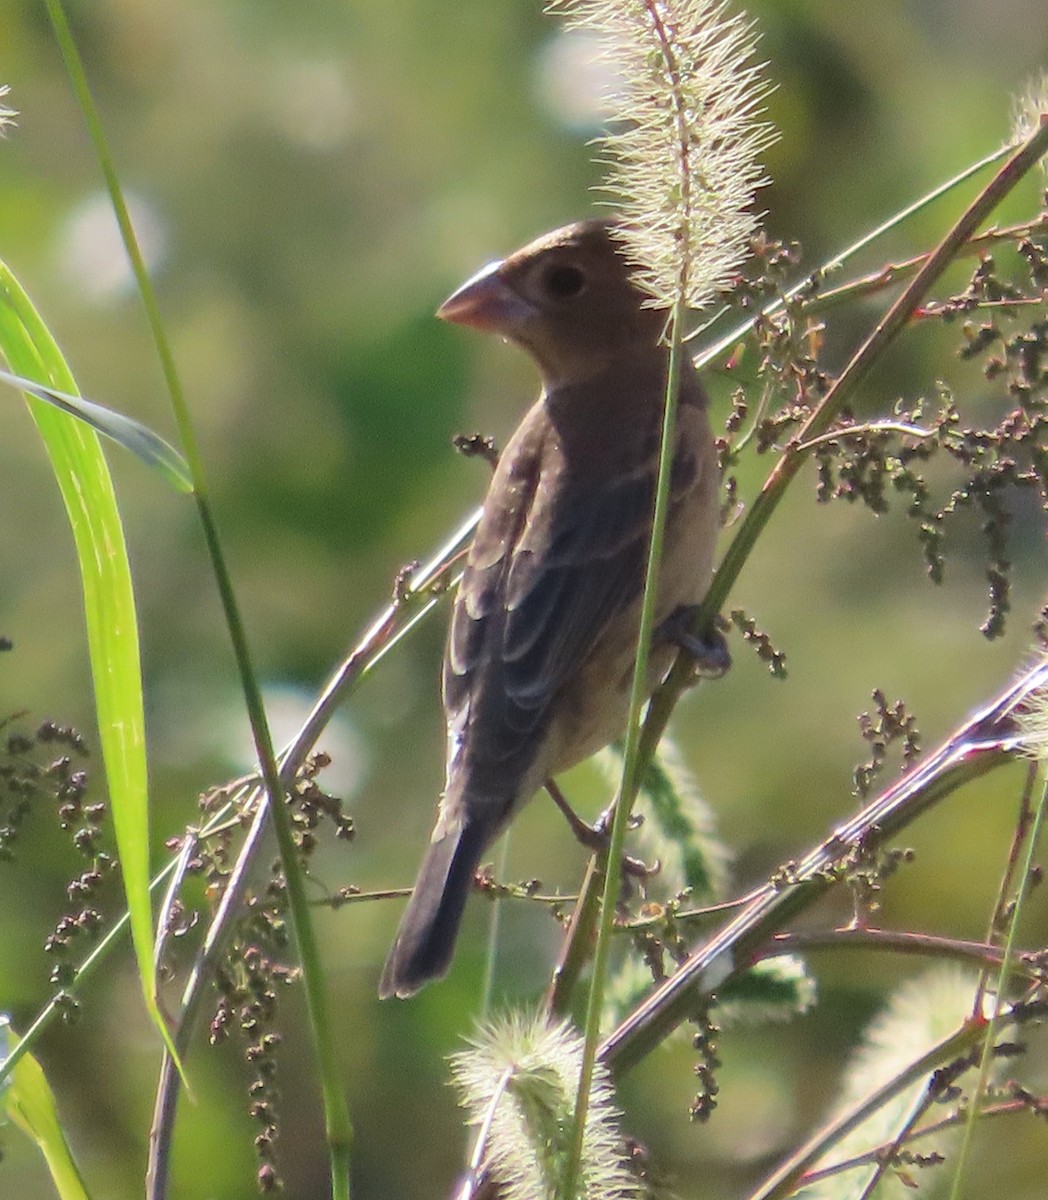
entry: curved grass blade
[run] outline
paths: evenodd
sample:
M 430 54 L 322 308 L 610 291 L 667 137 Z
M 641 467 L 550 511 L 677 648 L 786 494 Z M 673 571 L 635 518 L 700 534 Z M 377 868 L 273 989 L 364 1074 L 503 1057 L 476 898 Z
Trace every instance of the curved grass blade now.
M 144 425 L 120 413 L 78 396 L 55 390 L 32 380 L 0 370 L 0 381 L 29 394 L 80 420 L 133 454 L 148 466 L 157 470 L 170 484 L 183 493 L 192 493 L 193 487 L 188 466 L 180 454 L 166 441 Z
M 146 1006 L 167 1045 L 171 1039 L 157 1005 L 149 879 L 148 803 L 142 686 L 137 621 L 127 551 L 112 482 L 97 434 L 82 422 L 29 395 L 28 407 L 44 442 L 70 521 L 80 568 L 98 728 L 133 939 Z M 6 266 L 0 261 L 0 352 L 16 374 L 42 380 L 49 388 L 68 394 L 76 393 L 75 381 L 57 346 L 22 288 Z
M 13 1071 L 11 1080 L 0 1101 L 0 1110 L 39 1147 L 61 1200 L 88 1200 L 88 1192 L 65 1137 L 54 1096 L 42 1069 L 34 1057 L 27 1054 L 22 1057 Z M 0 1047 L 0 1057 L 6 1056 L 6 1042 L 9 1028 L 5 1019 L 0 1026 L 0 1036 L 4 1044 Z

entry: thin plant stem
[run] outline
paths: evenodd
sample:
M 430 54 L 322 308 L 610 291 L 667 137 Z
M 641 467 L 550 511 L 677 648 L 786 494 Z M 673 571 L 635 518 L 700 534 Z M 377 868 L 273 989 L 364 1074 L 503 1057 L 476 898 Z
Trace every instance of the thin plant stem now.
M 973 965 L 988 969 L 999 969 L 1003 959 L 1001 949 L 989 943 L 976 942 L 908 931 L 885 930 L 866 927 L 847 927 L 829 930 L 779 933 L 754 958 L 755 962 L 784 955 L 822 950 L 849 950 L 876 951 L 941 959 Z M 1041 975 L 1032 964 L 1020 955 L 1020 961 L 1013 963 L 1012 974 L 1035 983 Z M 677 921 L 685 920 L 685 914 L 678 914 Z
M 429 559 L 410 574 L 390 604 L 380 613 L 354 648 L 328 680 L 305 722 L 281 757 L 282 770 L 297 771 L 338 707 L 350 692 L 372 673 L 386 655 L 434 609 L 444 594 L 454 588 L 461 574 L 458 563 L 461 553 L 470 543 L 480 515 L 479 508 L 467 518 Z
M 864 1165 L 888 1159 L 894 1147 L 896 1153 L 900 1148 L 894 1140 L 872 1148 L 860 1154 L 805 1173 L 802 1184 L 806 1187 Z M 906 1143 L 936 1135 L 955 1127 L 966 1118 L 964 1114 L 956 1112 L 914 1130 L 906 1137 Z M 1030 1103 L 1024 1100 L 1011 1100 L 983 1108 L 979 1114 L 979 1120 L 1029 1113 L 1031 1109 Z
M 289 787 L 338 705 L 368 677 L 381 659 L 415 629 L 457 579 L 457 561 L 474 528 L 472 519 L 465 522 L 429 560 L 396 585 L 394 599 L 375 620 L 332 675 L 297 735 L 281 755 L 281 782 L 285 791 Z M 255 816 L 224 889 L 222 898 L 182 993 L 180 1019 L 175 1038 L 176 1046 L 187 1049 L 204 991 L 229 935 L 249 878 L 249 869 L 268 829 L 269 809 L 258 792 L 247 803 L 255 805 Z M 158 1081 L 151 1134 L 147 1186 L 148 1200 L 164 1200 L 167 1192 L 171 1145 L 180 1080 L 170 1061 L 164 1060 Z
M 232 915 L 239 906 L 246 884 L 247 872 L 268 826 L 269 805 L 258 803 L 251 825 L 224 890 L 216 912 L 183 990 L 180 1017 L 175 1033 L 175 1045 L 180 1055 L 187 1053 L 196 1017 L 203 999 L 205 983 L 210 980 L 215 962 L 232 928 Z M 180 1084 L 180 1079 L 170 1055 L 165 1054 L 160 1068 L 149 1140 L 145 1195 L 148 1200 L 166 1200 L 170 1178 L 170 1160 Z
M 873 1164 L 866 1182 L 855 1200 L 870 1200 L 883 1177 L 895 1160 L 901 1147 L 912 1135 L 917 1123 L 935 1100 L 936 1090 L 932 1082 L 933 1076 L 921 1092 L 912 1102 L 884 1156 Z
M 492 903 L 488 926 L 484 973 L 480 996 L 479 1017 L 482 1022 L 490 1017 L 497 959 L 502 905 L 496 898 Z M 498 879 L 504 879 L 507 873 L 511 832 L 507 831 L 503 836 L 498 865 Z
M 974 1130 L 979 1108 L 986 1093 L 993 1059 L 995 1041 L 1002 1019 L 1002 1006 L 1016 948 L 1019 922 L 1031 887 L 1036 850 L 1048 803 L 1048 772 L 1042 780 L 1041 794 L 1030 826 L 1019 885 L 998 978 L 992 1013 L 985 1027 L 977 1081 L 971 1097 L 969 1117 L 965 1124 L 962 1142 L 958 1152 L 950 1190 L 950 1200 L 960 1200 L 974 1136 Z M 1029 775 L 1034 778 L 1038 770 L 1036 764 L 1030 764 Z
M 824 434 L 895 337 L 905 328 L 914 311 L 960 249 L 992 211 L 1048 150 L 1048 121 L 1012 152 L 991 180 L 974 199 L 866 339 L 795 438 L 795 443 L 779 458 L 728 547 L 693 623 L 697 630 L 707 627 L 725 603 L 757 540 L 808 455 L 795 449 Z M 651 759 L 681 692 L 690 681 L 690 668 L 679 660 L 653 697 L 648 709 L 641 742 L 640 765 L 641 771 Z
M 927 255 L 923 254 L 901 262 L 887 265 L 879 270 L 804 299 L 800 305 L 804 316 L 813 316 L 847 302 L 875 294 L 914 274 L 926 260 Z M 1040 216 L 1034 220 L 1000 228 L 994 228 L 969 239 L 958 253 L 958 257 L 968 257 L 985 253 L 1003 244 L 1014 244 L 1018 239 L 1043 236 L 1048 224 L 1048 217 Z M 998 151 L 991 160 L 984 160 L 976 166 L 981 167 L 1001 156 L 1004 151 Z
M 861 1126 L 874 1112 L 941 1065 L 955 1060 L 970 1052 L 982 1036 L 982 1029 L 966 1022 L 900 1071 L 882 1086 L 874 1090 L 850 1110 L 827 1124 L 791 1156 L 749 1196 L 747 1200 L 782 1200 L 794 1194 L 809 1167 L 845 1136 Z M 1019 1020 L 1023 1006 L 1017 1006 L 1006 1015 L 1009 1021 Z
M 821 445 L 846 440 L 853 437 L 891 433 L 920 440 L 926 440 L 936 436 L 938 431 L 902 422 L 886 420 L 852 425 L 844 429 L 831 431 L 817 436 L 808 441 L 796 445 L 790 448 L 801 453 L 807 453 Z
M 61 1004 L 53 997 L 40 1011 L 15 1045 L 0 1063 L 0 1091 L 19 1060 L 61 1012 Z M 74 993 L 87 983 L 98 967 L 115 947 L 124 933 L 128 932 L 130 924 L 129 913 L 125 910 L 115 923 L 76 970 L 72 981 L 64 990 Z M 181 857 L 175 857 L 168 862 L 149 883 L 150 894 L 155 894 L 168 882 L 179 867 Z M 216 824 L 225 819 L 224 810 L 210 823 L 200 836 L 206 836 L 212 832 Z
M 863 236 L 808 275 L 784 294 L 767 304 L 758 315 L 742 322 L 710 346 L 705 347 L 694 360 L 695 367 L 699 370 L 732 349 L 740 339 L 750 332 L 758 320 L 782 311 L 790 301 L 797 299 L 812 288 L 813 283 L 842 268 L 844 264 L 870 245 L 939 198 L 1004 156 L 1011 147 L 1005 145 L 966 167 L 956 175 L 940 184 Z M 814 305 L 820 304 L 824 297 L 816 297 L 810 302 Z
M 81 60 L 59 0 L 46 0 L 47 8 L 95 149 L 137 284 L 161 366 L 194 487 L 193 494 L 233 648 L 246 707 L 273 818 L 285 878 L 290 919 L 298 946 L 323 1103 L 330 1163 L 333 1200 L 349 1200 L 349 1153 L 353 1135 L 349 1112 L 339 1076 L 333 1029 L 328 1013 L 321 964 L 300 865 L 260 689 L 253 667 L 245 630 L 209 501 L 203 462 L 187 404 L 153 290 Z
M 833 885 L 835 864 L 855 845 L 876 831 L 879 839 L 892 836 L 956 788 L 1012 760 L 1022 742 L 1013 717 L 1031 697 L 1048 688 L 1048 661 L 1035 664 L 963 725 L 934 752 L 912 767 L 904 776 L 836 829 L 806 856 L 756 892 L 753 901 L 700 947 L 608 1036 L 601 1045 L 600 1057 L 617 1076 L 640 1060 L 692 1011 L 697 993 L 719 989 L 727 979 L 748 968 L 754 957 L 788 921 L 809 907 Z
M 1005 923 L 1005 911 L 1014 886 L 1014 878 L 1020 862 L 1022 849 L 1028 835 L 1033 815 L 1032 798 L 1034 785 L 1036 781 L 1036 771 L 1027 773 L 1026 782 L 1020 797 L 1019 810 L 1006 864 L 1000 883 L 997 897 L 987 934 L 987 941 L 1000 942 L 1000 933 Z M 972 1013 L 973 1019 L 982 1019 L 985 1009 L 985 994 L 989 984 L 992 966 L 988 964 L 980 974 L 973 998 Z
M 573 992 L 588 956 L 599 909 L 607 863 L 601 854 L 592 854 L 589 859 L 586 872 L 544 1000 L 544 1008 L 550 1016 L 564 1016 L 568 1012 Z
M 63 1011 L 60 997 L 55 996 L 43 1007 L 0 1063 L 0 1090 L 6 1084 L 20 1059 L 27 1053 L 35 1042 Z M 74 978 L 64 989 L 67 993 L 74 994 L 87 983 L 130 927 L 130 916 L 126 909 L 75 971 Z M 172 858 L 150 883 L 150 891 L 153 895 L 161 888 L 176 868 L 177 860 Z
M 578 1193 L 580 1165 L 589 1100 L 600 1035 L 600 1025 L 615 915 L 621 883 L 621 866 L 630 812 L 639 784 L 638 762 L 642 711 L 647 693 L 648 661 L 658 595 L 658 577 L 670 497 L 670 484 L 676 440 L 676 417 L 684 352 L 681 342 L 683 303 L 681 298 L 673 308 L 669 335 L 670 343 L 659 467 L 631 693 L 621 781 L 614 805 L 600 912 L 585 1021 L 583 1054 L 574 1117 L 573 1139 L 565 1168 L 563 1200 L 573 1200 Z

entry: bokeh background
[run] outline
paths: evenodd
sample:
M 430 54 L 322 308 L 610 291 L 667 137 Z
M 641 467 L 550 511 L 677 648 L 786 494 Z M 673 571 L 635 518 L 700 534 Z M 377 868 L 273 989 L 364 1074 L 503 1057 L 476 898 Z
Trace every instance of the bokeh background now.
M 544 230 L 592 211 L 592 84 L 581 49 L 534 0 L 316 0 L 293 6 L 265 0 L 99 0 L 69 5 L 71 19 L 133 209 L 206 455 L 218 517 L 279 738 L 292 731 L 327 674 L 388 597 L 396 570 L 433 549 L 480 498 L 487 468 L 452 453 L 451 435 L 477 429 L 503 440 L 536 390 L 531 368 L 516 351 L 433 321 L 435 305 L 475 268 Z M 977 522 L 959 524 L 944 586 L 928 583 L 909 523 L 844 506 L 815 507 L 810 473 L 795 487 L 741 578 L 732 602 L 750 609 L 789 657 L 789 680 L 777 683 L 739 642 L 731 676 L 684 701 L 675 736 L 736 853 L 740 887 L 803 850 L 852 807 L 851 768 L 864 757 L 855 721 L 875 685 L 910 704 L 931 746 L 1028 655 L 1032 615 L 1044 600 L 1044 517 L 1028 504 L 1014 514 L 1015 607 L 1007 635 L 991 643 L 977 633 L 986 603 Z M 774 236 L 799 240 L 811 267 L 1006 136 L 1012 93 L 1048 60 L 1048 14 L 1042 0 L 750 1 L 776 88 L 768 109 L 784 136 L 768 155 L 767 226 Z M 99 174 L 40 0 L 6 0 L 0 8 L 0 77 L 21 117 L 0 148 L 0 253 L 27 287 L 68 356 L 84 393 L 174 436 L 158 370 L 100 186 Z M 463 1159 L 464 1139 L 444 1060 L 473 1026 L 482 966 L 486 906 L 474 903 L 451 977 L 407 1004 L 379 1004 L 374 987 L 401 905 L 389 901 L 317 914 L 355 1130 L 355 1194 L 362 1200 L 445 1195 Z M 890 986 L 920 968 L 884 957 L 824 954 L 812 963 L 822 987 L 819 1008 L 784 1029 L 733 1029 L 722 1041 L 721 1105 L 708 1127 L 688 1124 L 693 1058 L 684 1043 L 655 1055 L 622 1088 L 627 1122 L 685 1197 L 737 1197 L 827 1110 L 843 1059 Z M 246 767 L 250 741 L 192 506 L 123 454 L 112 453 L 142 614 L 156 848 L 195 819 L 197 793 Z M 345 708 L 323 744 L 335 758 L 327 779 L 358 823 L 357 841 L 323 848 L 315 872 L 324 887 L 410 884 L 442 778 L 437 679 L 444 620 L 437 616 L 394 655 Z M 42 450 L 14 392 L 0 409 L 0 630 L 16 647 L 0 661 L 0 716 L 20 709 L 93 728 L 71 537 Z M 95 1196 L 139 1195 L 158 1052 L 126 954 L 86 990 L 79 1026 L 50 1033 L 39 1050 Z M 906 836 L 919 858 L 888 889 L 884 923 L 964 936 L 982 935 L 1012 823 L 1019 776 L 1012 770 L 953 798 Z M 201 1037 L 189 1063 L 196 1099 L 181 1106 L 173 1194 L 188 1200 L 255 1195 L 244 1070 L 233 1048 L 210 1052 Z M 42 940 L 62 910 L 72 857 L 43 816 L 25 832 L 18 862 L 0 865 L 0 1007 L 24 1026 L 49 994 Z M 326 1194 L 321 1122 L 299 996 L 287 1002 L 281 1161 L 290 1197 Z M 909 332 L 865 389 L 871 412 L 952 379 L 973 419 L 992 419 L 997 400 L 953 358 L 950 338 L 925 328 Z M 584 862 L 548 803 L 536 802 L 513 833 L 508 875 L 572 889 Z M 542 911 L 509 904 L 497 992 L 518 1002 L 537 995 L 555 949 L 555 928 Z M 1044 1195 L 1044 1133 L 1019 1124 L 985 1135 L 975 1177 L 1015 1200 Z M 931 246 L 972 188 L 925 211 L 864 261 L 869 269 Z M 6 1133 L 0 1194 L 34 1198 L 52 1194 L 34 1149 Z M 830 342 L 837 364 L 876 314 L 876 303 L 834 317 Z M 600 807 L 603 785 L 593 768 L 580 768 L 571 784 L 587 812 Z M 1028 180 L 1002 218 L 1036 212 L 1038 183 Z M 724 416 L 731 384 L 711 379 L 717 414 Z M 769 464 L 763 459 L 742 476 L 752 491 Z M 1029 934 L 1043 942 L 1043 907 Z

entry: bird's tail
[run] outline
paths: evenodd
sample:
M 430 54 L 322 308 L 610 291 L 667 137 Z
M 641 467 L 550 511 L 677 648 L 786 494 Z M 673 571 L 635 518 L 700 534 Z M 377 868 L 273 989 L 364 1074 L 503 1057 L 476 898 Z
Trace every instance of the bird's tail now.
M 475 872 L 491 839 L 491 831 L 480 821 L 463 821 L 458 829 L 431 843 L 425 855 L 412 893 L 384 968 L 379 988 L 380 998 L 411 996 L 429 981 L 444 976 L 451 962 L 458 930 Z

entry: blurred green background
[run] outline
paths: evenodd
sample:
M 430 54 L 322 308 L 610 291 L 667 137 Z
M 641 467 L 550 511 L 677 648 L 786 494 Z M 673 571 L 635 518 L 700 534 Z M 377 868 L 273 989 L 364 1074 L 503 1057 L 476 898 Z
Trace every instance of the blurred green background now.
M 453 433 L 476 430 L 504 439 L 536 389 L 532 369 L 516 351 L 433 321 L 435 305 L 476 268 L 546 229 L 590 212 L 597 175 L 585 142 L 596 131 L 577 47 L 535 0 L 318 0 L 293 6 L 266 0 L 102 0 L 70 5 L 70 15 L 148 258 L 207 460 L 216 510 L 279 740 L 291 733 L 330 670 L 388 597 L 396 570 L 429 552 L 480 499 L 487 469 L 451 452 Z M 927 582 L 912 528 L 901 516 L 815 505 L 810 472 L 779 511 L 734 594 L 789 655 L 789 680 L 776 683 L 736 638 L 732 674 L 685 700 L 675 735 L 737 854 L 738 886 L 752 885 L 851 811 L 850 768 L 864 756 L 855 721 L 875 685 L 908 701 L 930 746 L 1023 662 L 1045 586 L 1043 516 L 1028 502 L 1014 514 L 1015 606 L 1008 635 L 990 644 L 977 633 L 986 604 L 977 520 L 959 522 L 943 588 Z M 1007 136 L 1011 94 L 1048 59 L 1048 13 L 1042 0 L 885 0 L 752 2 L 775 91 L 768 108 L 784 136 L 768 156 L 767 229 L 801 243 L 811 267 Z M 40 0 L 5 0 L 0 9 L 0 77 L 21 117 L 0 148 L 0 249 L 60 341 L 84 393 L 174 436 L 156 362 L 112 226 L 95 162 Z M 473 1026 L 483 958 L 485 905 L 472 904 L 453 975 L 407 1004 L 379 1004 L 374 987 L 401 905 L 377 902 L 318 915 L 356 1139 L 354 1193 L 360 1200 L 447 1195 L 465 1146 L 443 1058 Z M 721 1105 L 708 1127 L 688 1125 L 693 1059 L 683 1044 L 655 1055 L 623 1087 L 627 1129 L 646 1142 L 683 1197 L 737 1197 L 818 1120 L 833 1096 L 840 1062 L 891 984 L 919 968 L 884 957 L 822 954 L 813 964 L 823 987 L 817 1011 L 781 1030 L 733 1030 L 722 1039 Z M 245 768 L 251 745 L 192 506 L 123 454 L 112 453 L 141 609 L 158 864 L 164 841 L 195 820 L 197 793 Z M 325 885 L 402 886 L 411 883 L 442 778 L 437 686 L 444 620 L 439 616 L 385 663 L 321 743 L 335 758 L 327 779 L 357 821 L 357 841 L 324 848 L 315 870 Z M 0 632 L 16 644 L 0 661 L 0 717 L 18 709 L 91 728 L 89 686 L 71 537 L 43 453 L 18 396 L 4 397 L 0 461 Z M 49 1034 L 39 1051 L 95 1196 L 139 1195 L 158 1054 L 127 954 L 85 993 L 81 1025 Z M 885 924 L 981 937 L 1014 817 L 1017 770 L 953 797 L 907 836 L 919 857 L 887 890 Z M 201 1037 L 189 1063 L 196 1099 L 181 1106 L 173 1194 L 186 1200 L 255 1195 L 244 1071 L 233 1048 L 208 1052 Z M 62 911 L 71 857 L 42 816 L 26 831 L 18 862 L 0 866 L 0 1007 L 23 1027 L 49 994 L 42 940 Z M 324 1196 L 327 1164 L 299 996 L 287 1003 L 280 1155 L 289 1197 Z M 925 327 L 908 332 L 866 388 L 863 403 L 875 413 L 951 379 L 971 420 L 994 421 L 1001 401 L 952 355 L 952 336 Z M 536 802 L 513 834 L 508 875 L 573 889 L 584 861 L 549 804 Z M 553 922 L 531 906 L 507 905 L 498 994 L 521 1001 L 536 996 L 557 944 Z M 1045 1153 L 1018 1154 L 1030 1132 L 1017 1124 L 984 1137 L 972 1187 L 989 1178 L 1012 1200 L 1043 1196 Z M 870 269 L 933 245 L 972 192 L 971 186 L 912 221 L 863 262 Z M 51 1187 L 32 1147 L 7 1133 L 0 1194 L 46 1198 Z M 833 318 L 830 345 L 835 367 L 876 315 L 878 302 Z M 572 788 L 592 813 L 603 799 L 596 770 L 581 767 Z M 1001 219 L 1035 213 L 1038 181 L 1028 180 Z M 717 416 L 725 416 L 730 384 L 712 380 Z M 751 493 L 771 463 L 762 459 L 742 475 Z M 1029 933 L 1043 941 L 1043 905 Z

